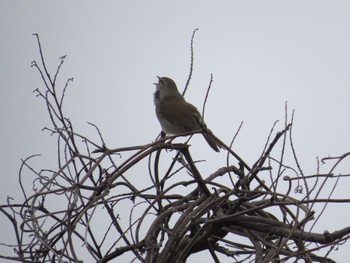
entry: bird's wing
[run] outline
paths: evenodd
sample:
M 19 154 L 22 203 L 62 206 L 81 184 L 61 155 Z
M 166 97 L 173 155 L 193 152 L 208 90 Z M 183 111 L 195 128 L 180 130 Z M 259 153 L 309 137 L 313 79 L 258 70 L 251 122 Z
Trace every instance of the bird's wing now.
M 202 128 L 201 123 L 201 116 L 196 107 L 188 103 L 184 100 L 174 99 L 168 98 L 170 99 L 165 99 L 160 103 L 159 108 L 160 106 L 159 112 L 161 112 L 162 117 L 167 120 L 171 123 L 182 126 L 184 129 L 184 131 L 189 131 L 198 130 Z

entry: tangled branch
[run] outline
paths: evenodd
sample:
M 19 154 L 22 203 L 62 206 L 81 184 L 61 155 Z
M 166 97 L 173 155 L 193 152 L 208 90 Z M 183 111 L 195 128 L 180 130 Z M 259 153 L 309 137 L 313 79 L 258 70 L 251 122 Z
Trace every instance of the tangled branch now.
M 117 258 L 122 258 L 126 261 L 153 262 L 186 262 L 194 253 L 209 252 L 212 262 L 219 262 L 224 258 L 230 258 L 238 262 L 285 262 L 290 259 L 302 259 L 306 262 L 334 262 L 329 256 L 334 249 L 348 240 L 350 231 L 349 225 L 331 233 L 326 230 L 322 233 L 313 232 L 312 227 L 320 217 L 313 208 L 316 203 L 326 205 L 333 202 L 350 203 L 349 199 L 320 198 L 325 186 L 335 180 L 335 184 L 347 175 L 334 175 L 334 170 L 349 156 L 350 152 L 336 158 L 331 171 L 322 174 L 304 175 L 301 170 L 292 140 L 293 117 L 289 121 L 287 107 L 284 127 L 277 133 L 272 129 L 260 158 L 251 166 L 227 145 L 227 162 L 215 171 L 207 171 L 207 164 L 196 161 L 188 144 L 170 144 L 167 137 L 148 144 L 113 149 L 108 147 L 103 139 L 102 134 L 95 125 L 91 124 L 100 136 L 102 142 L 95 142 L 76 132 L 63 110 L 65 93 L 73 79 L 69 79 L 61 90 L 55 85 L 66 56 L 62 57 L 53 79 L 47 70 L 39 38 L 36 33 L 41 59 L 41 67 L 34 61 L 31 65 L 37 69 L 44 83 L 44 90 L 35 90 L 36 95 L 45 101 L 52 127 L 46 127 L 58 140 L 58 169 L 35 171 L 30 164 L 31 157 L 23 161 L 20 176 L 23 168 L 29 168 L 36 176 L 31 190 L 22 185 L 22 191 L 25 199 L 23 203 L 15 204 L 10 200 L 0 207 L 0 211 L 12 224 L 16 238 L 15 255 L 0 255 L 0 257 L 23 262 L 110 262 Z M 294 168 L 284 163 L 284 155 L 288 152 L 292 154 L 296 163 Z M 326 162 L 335 160 L 329 157 L 322 160 Z M 287 176 L 288 172 L 296 176 Z

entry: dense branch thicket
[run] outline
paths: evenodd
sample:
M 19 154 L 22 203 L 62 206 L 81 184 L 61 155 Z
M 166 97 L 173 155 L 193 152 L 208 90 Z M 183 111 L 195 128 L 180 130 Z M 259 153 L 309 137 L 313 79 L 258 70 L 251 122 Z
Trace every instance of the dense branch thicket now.
M 199 163 L 191 153 L 191 148 L 186 144 L 169 144 L 167 138 L 162 138 L 151 144 L 112 149 L 107 147 L 99 130 L 95 127 L 102 142 L 94 142 L 74 131 L 73 126 L 62 110 L 65 93 L 72 79 L 68 80 L 63 88 L 56 87 L 56 81 L 65 57 L 61 61 L 53 78 L 47 70 L 39 39 L 36 34 L 41 58 L 41 65 L 35 62 L 31 65 L 39 71 L 45 88 L 35 90 L 36 94 L 45 101 L 52 126 L 47 128 L 58 140 L 58 167 L 54 170 L 37 170 L 30 166 L 31 157 L 23 161 L 21 169 L 28 168 L 36 175 L 32 190 L 22 186 L 25 201 L 19 204 L 10 202 L 0 207 L 1 220 L 10 220 L 17 244 L 1 244 L 7 246 L 13 245 L 15 253 L 1 257 L 23 262 L 184 262 L 196 253 L 206 253 L 206 262 L 296 262 L 299 258 L 305 262 L 335 262 L 330 258 L 336 247 L 349 239 L 350 226 L 331 232 L 318 233 L 311 231 L 322 214 L 318 214 L 315 209 L 316 204 L 326 205 L 332 202 L 350 202 L 346 199 L 320 198 L 324 188 L 335 185 L 344 175 L 335 175 L 334 170 L 350 153 L 334 158 L 325 158 L 323 162 L 334 162 L 333 167 L 325 174 L 304 175 L 297 159 L 292 140 L 293 117 L 289 121 L 286 110 L 285 126 L 278 132 L 272 130 L 260 157 L 254 164 L 248 164 L 227 146 L 227 161 L 215 171 L 205 170 L 210 161 Z M 284 156 L 288 153 L 294 156 L 295 167 L 284 165 Z

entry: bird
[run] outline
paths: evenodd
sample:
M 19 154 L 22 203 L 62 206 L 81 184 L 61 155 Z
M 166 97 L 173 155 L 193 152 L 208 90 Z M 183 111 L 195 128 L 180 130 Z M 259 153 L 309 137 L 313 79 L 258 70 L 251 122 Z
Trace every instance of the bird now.
M 158 83 L 154 83 L 156 86 L 156 90 L 154 93 L 155 112 L 163 131 L 168 135 L 175 135 L 188 132 L 201 130 L 205 139 L 214 151 L 219 152 L 219 148 L 224 148 L 221 144 L 207 127 L 201 115 L 196 107 L 186 101 L 183 96 L 179 92 L 175 83 L 170 77 L 161 77 L 157 76 L 158 80 Z

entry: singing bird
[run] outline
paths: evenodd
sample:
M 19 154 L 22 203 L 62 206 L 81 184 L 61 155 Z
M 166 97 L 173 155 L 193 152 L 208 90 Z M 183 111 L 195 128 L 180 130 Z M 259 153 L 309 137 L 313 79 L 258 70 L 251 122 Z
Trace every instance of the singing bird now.
M 156 115 L 164 132 L 168 135 L 176 135 L 182 133 L 201 130 L 204 137 L 213 150 L 219 153 L 219 148 L 222 148 L 222 146 L 207 127 L 201 115 L 196 107 L 186 101 L 182 95 L 179 92 L 175 83 L 171 78 L 165 77 L 158 77 L 158 83 L 156 83 L 156 90 L 154 94 L 154 100 Z

